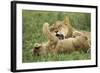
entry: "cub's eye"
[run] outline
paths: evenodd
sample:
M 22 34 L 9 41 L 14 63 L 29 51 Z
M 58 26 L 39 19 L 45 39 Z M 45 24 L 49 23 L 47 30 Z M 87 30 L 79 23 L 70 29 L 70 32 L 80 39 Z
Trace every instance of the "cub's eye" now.
M 58 28 L 62 27 L 62 25 L 61 23 L 58 27 L 60 27 Z
M 56 29 L 55 33 L 59 32 L 57 31 Z

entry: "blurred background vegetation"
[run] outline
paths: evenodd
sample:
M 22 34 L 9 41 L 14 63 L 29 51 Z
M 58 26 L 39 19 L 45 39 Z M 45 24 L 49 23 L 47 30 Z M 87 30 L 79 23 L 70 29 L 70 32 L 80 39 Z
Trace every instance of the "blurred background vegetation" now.
M 90 13 L 86 13 L 70 12 L 58 12 L 54 11 L 56 12 L 45 11 L 41 11 L 27 10 L 23 10 L 22 12 L 22 16 L 23 32 L 23 49 L 22 54 L 23 58 L 22 61 L 25 62 L 33 62 L 48 61 L 54 61 L 58 60 L 56 61 L 60 60 L 58 61 L 67 60 L 79 60 L 90 59 L 90 54 L 88 53 L 83 53 L 75 52 L 71 54 L 62 54 L 55 56 L 49 55 L 45 56 L 41 56 L 35 57 L 37 56 L 32 56 L 32 48 L 34 47 L 34 43 L 41 43 L 47 41 L 45 37 L 42 33 L 42 27 L 45 22 L 49 22 L 47 23 L 52 24 L 58 20 L 62 21 L 66 15 L 67 16 L 68 16 L 70 20 L 70 23 L 73 24 L 71 25 L 77 29 L 82 30 L 89 31 L 91 30 L 90 26 L 91 28 L 91 15 Z

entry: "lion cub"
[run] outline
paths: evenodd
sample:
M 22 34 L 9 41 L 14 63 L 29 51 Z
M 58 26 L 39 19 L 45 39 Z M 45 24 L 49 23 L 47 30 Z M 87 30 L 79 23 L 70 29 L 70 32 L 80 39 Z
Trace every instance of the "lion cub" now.
M 78 36 L 70 37 L 62 40 L 58 40 L 60 39 L 58 38 L 51 33 L 53 32 L 50 32 L 49 28 L 49 24 L 47 23 L 45 23 L 43 28 L 45 28 L 44 34 L 49 38 L 47 39 L 53 39 L 52 42 L 55 42 L 55 48 L 50 50 L 53 50 L 54 53 L 57 53 L 64 52 L 62 53 L 67 52 L 71 52 L 76 50 L 80 50 L 79 51 L 81 50 L 86 51 L 90 48 L 89 42 L 88 44 L 88 39 L 85 35 L 84 37 L 84 34 L 82 34 Z
M 86 36 L 82 35 L 72 37 L 65 39 L 60 40 L 58 37 L 53 34 L 52 33 L 49 28 L 49 24 L 47 23 L 46 22 L 43 26 L 43 32 L 46 37 L 47 35 L 47 37 L 49 41 L 50 42 L 39 44 L 38 42 L 37 44 L 33 50 L 33 53 L 41 54 L 52 53 L 54 54 L 59 53 L 68 53 L 78 50 L 76 51 L 84 50 L 82 51 L 87 51 L 90 47 L 88 43 L 88 38 Z
M 91 33 L 86 31 L 80 30 L 75 29 L 71 24 L 70 21 L 69 17 L 65 16 L 64 18 L 65 19 L 61 21 L 57 21 L 52 25 L 50 27 L 50 32 L 51 30 L 52 34 L 56 34 L 54 35 L 56 36 L 60 39 L 65 39 L 75 36 L 84 35 L 88 38 L 88 42 L 90 45 L 91 47 Z
M 65 53 L 63 52 L 67 53 L 65 52 L 69 53 L 74 51 L 78 51 L 83 50 L 84 52 L 88 52 L 87 51 L 89 48 L 88 40 L 86 36 L 80 35 L 82 36 L 77 36 L 73 38 L 73 37 L 67 39 L 61 40 L 58 41 L 56 46 L 54 50 L 54 53 Z

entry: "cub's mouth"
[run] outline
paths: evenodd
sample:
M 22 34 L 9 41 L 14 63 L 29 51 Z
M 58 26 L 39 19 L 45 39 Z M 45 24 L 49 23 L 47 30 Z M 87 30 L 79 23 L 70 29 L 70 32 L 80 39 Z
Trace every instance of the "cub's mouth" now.
M 62 40 L 64 39 L 64 35 L 60 33 L 57 32 L 56 34 L 57 35 L 55 36 L 61 40 Z

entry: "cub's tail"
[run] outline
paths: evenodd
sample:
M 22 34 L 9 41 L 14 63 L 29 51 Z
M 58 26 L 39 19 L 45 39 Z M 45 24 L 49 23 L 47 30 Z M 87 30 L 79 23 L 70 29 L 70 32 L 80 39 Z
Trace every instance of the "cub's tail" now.
M 50 32 L 49 28 L 49 24 L 48 23 L 44 23 L 43 26 L 43 34 L 47 36 L 47 37 L 50 41 L 57 42 L 59 40 L 56 36 L 51 33 L 53 32 Z

